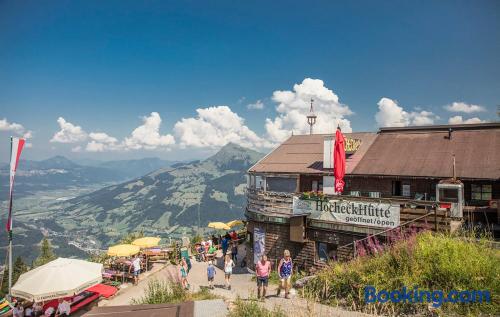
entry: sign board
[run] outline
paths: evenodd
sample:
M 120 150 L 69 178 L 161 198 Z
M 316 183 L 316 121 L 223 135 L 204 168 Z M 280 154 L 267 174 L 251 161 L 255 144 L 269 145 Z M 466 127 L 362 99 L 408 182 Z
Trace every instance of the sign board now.
M 362 143 L 360 139 L 356 139 L 346 138 L 344 141 L 344 148 L 346 153 L 353 153 L 357 151 L 361 145 L 361 143 Z
M 312 219 L 343 223 L 354 225 L 362 225 L 383 228 L 393 228 L 399 226 L 400 222 L 400 204 L 393 205 L 388 203 L 379 203 L 371 201 L 361 201 L 334 199 L 326 201 L 314 200 L 303 200 L 294 196 L 293 203 L 293 213 L 298 214 L 309 213 L 308 219 Z
M 256 227 L 254 229 L 254 243 L 253 247 L 254 259 L 254 264 L 256 264 L 261 258 L 264 253 L 265 255 L 265 233 L 264 229 L 263 229 Z

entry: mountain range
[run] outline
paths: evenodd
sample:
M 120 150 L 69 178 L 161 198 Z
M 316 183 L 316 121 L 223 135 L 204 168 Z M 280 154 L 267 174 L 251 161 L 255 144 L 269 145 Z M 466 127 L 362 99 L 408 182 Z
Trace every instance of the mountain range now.
M 115 183 L 135 178 L 162 167 L 166 167 L 175 162 L 165 161 L 158 158 L 148 158 L 137 160 L 128 160 L 97 162 L 97 164 L 91 166 L 78 164 L 62 156 L 56 156 L 48 159 L 39 161 L 25 160 L 20 161 L 16 175 L 16 180 L 15 193 L 16 197 L 21 197 L 29 195 L 39 191 L 53 190 L 71 187 L 84 187 L 90 185 Z M 9 180 L 9 164 L 0 164 L 0 200 L 6 200 L 8 196 Z
M 264 155 L 260 153 L 231 143 L 222 148 L 214 155 L 204 160 L 175 163 L 168 167 L 163 167 L 136 178 L 107 186 L 90 186 L 46 192 L 39 188 L 53 188 L 67 184 L 78 186 L 85 182 L 120 179 L 118 168 L 127 168 L 125 162 L 111 163 L 108 167 L 102 162 L 92 162 L 95 166 L 86 166 L 75 163 L 62 157 L 57 157 L 40 162 L 30 161 L 21 162 L 19 173 L 16 178 L 16 198 L 14 202 L 14 254 L 22 256 L 28 263 L 37 256 L 37 245 L 43 236 L 49 237 L 58 255 L 68 257 L 84 257 L 90 252 L 105 248 L 130 232 L 142 230 L 147 234 L 164 237 L 177 237 L 185 233 L 193 233 L 198 231 L 198 227 L 205 228 L 209 221 L 227 221 L 243 217 L 245 203 L 246 171 Z M 154 167 L 146 163 L 166 165 L 165 161 L 146 159 L 143 167 L 138 161 L 131 164 L 147 170 Z M 0 250 L 7 246 L 7 235 L 3 233 L 0 237 Z M 2 167 L 3 177 L 7 176 L 8 168 Z M 0 226 L 4 226 L 5 214 L 1 220 Z M 17 195 L 24 188 L 24 196 Z M 6 209 L 6 200 L 0 203 Z M 36 185 L 47 183 L 41 187 Z
M 214 155 L 204 160 L 187 163 L 178 163 L 166 168 L 162 168 L 138 178 L 116 185 L 109 186 L 91 193 L 60 203 L 54 219 L 57 225 L 82 235 L 93 236 L 104 245 L 108 244 L 126 233 L 141 230 L 148 234 L 162 235 L 179 229 L 190 230 L 194 227 L 205 227 L 209 221 L 229 221 L 243 216 L 245 202 L 246 174 L 247 169 L 262 157 L 261 153 L 230 143 L 222 148 Z

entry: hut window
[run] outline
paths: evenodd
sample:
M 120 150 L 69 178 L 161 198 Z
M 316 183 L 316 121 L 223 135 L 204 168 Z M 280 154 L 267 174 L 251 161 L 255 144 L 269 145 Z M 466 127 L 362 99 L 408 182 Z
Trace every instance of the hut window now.
M 380 198 L 380 192 L 369 192 L 369 197 L 372 198 Z
M 267 186 L 267 190 L 269 191 L 280 192 L 286 192 L 288 193 L 295 192 L 297 184 L 297 182 L 296 178 L 274 177 L 268 177 L 266 178 Z
M 317 253 L 317 260 L 325 262 L 332 261 L 336 260 L 337 254 L 337 245 L 323 242 L 318 242 L 316 243 Z
M 264 181 L 265 181 L 263 177 L 261 176 L 255 176 L 255 188 L 258 189 L 263 189 L 264 187 Z
M 471 184 L 471 196 L 472 200 L 491 200 L 492 198 L 492 185 L 488 185 L 484 184 L 482 185 Z

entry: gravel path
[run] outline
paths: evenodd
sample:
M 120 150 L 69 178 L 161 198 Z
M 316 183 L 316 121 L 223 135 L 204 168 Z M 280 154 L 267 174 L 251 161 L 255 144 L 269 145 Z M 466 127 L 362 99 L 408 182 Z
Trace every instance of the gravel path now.
M 311 303 L 299 297 L 292 291 L 290 295 L 291 299 L 285 299 L 282 292 L 280 297 L 276 296 L 276 285 L 269 285 L 267 297 L 261 304 L 269 309 L 279 307 L 293 316 L 301 317 L 310 316 L 343 316 L 352 317 L 369 316 L 371 315 L 348 311 L 328 306 L 315 303 Z M 220 269 L 222 262 L 220 254 L 217 259 L 218 265 L 214 282 L 215 288 L 211 292 L 224 298 L 228 304 L 232 301 L 239 297 L 244 300 L 253 300 L 256 295 L 256 282 L 251 280 L 253 276 L 248 273 L 246 268 L 242 268 L 237 265 L 231 278 L 231 283 L 232 289 L 228 290 L 224 288 L 224 272 Z M 100 302 L 99 306 L 129 305 L 132 299 L 139 298 L 143 295 L 149 281 L 153 279 L 167 280 L 179 272 L 175 266 L 170 265 L 166 266 L 155 266 L 151 272 L 143 275 L 137 287 L 129 284 L 127 288 L 121 289 L 115 297 L 109 300 Z M 196 291 L 208 286 L 207 275 L 206 273 L 207 263 L 201 262 L 197 262 L 193 259 L 192 264 L 192 268 L 189 274 L 188 279 L 192 291 Z

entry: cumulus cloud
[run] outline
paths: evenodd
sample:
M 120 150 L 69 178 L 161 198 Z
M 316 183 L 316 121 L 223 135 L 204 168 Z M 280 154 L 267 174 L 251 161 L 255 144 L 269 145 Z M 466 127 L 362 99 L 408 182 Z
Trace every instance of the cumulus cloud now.
M 453 102 L 452 104 L 444 106 L 445 109 L 451 112 L 458 112 L 469 113 L 482 112 L 487 110 L 483 107 L 478 105 L 463 103 L 465 102 Z
M 268 138 L 274 142 L 281 142 L 291 135 L 292 131 L 295 133 L 305 134 L 309 132 L 309 128 L 306 117 L 309 112 L 311 99 L 314 99 L 314 111 L 317 116 L 317 120 L 314 126 L 314 133 L 330 133 L 334 132 L 338 123 L 344 132 L 352 132 L 349 120 L 344 117 L 354 114 L 347 105 L 340 103 L 338 96 L 330 89 L 325 86 L 323 81 L 319 79 L 306 78 L 299 84 L 295 84 L 292 91 L 288 90 L 282 91 L 274 91 L 272 100 L 278 104 L 276 110 L 278 114 L 274 119 L 270 118 L 266 119 L 265 127 Z
M 408 112 L 398 105 L 397 101 L 384 97 L 378 103 L 379 109 L 375 116 L 375 119 L 379 127 L 402 127 L 414 125 L 432 125 L 440 117 L 429 111 L 418 111 Z
M 60 127 L 59 131 L 55 133 L 50 142 L 63 143 L 75 143 L 87 140 L 87 133 L 79 126 L 73 124 L 67 121 L 63 117 L 59 117 L 57 121 Z
M 5 118 L 4 119 L 0 119 L 0 131 L 6 131 L 12 132 L 27 139 L 32 137 L 32 131 L 28 130 L 22 125 L 18 123 L 10 122 Z
M 87 145 L 85 149 L 89 152 L 102 152 L 108 150 L 117 150 L 122 148 L 122 145 L 118 143 L 117 139 L 102 132 L 92 132 L 88 135 L 91 140 Z
M 449 124 L 468 124 L 483 123 L 486 121 L 479 119 L 481 118 L 475 117 L 464 120 L 462 116 L 457 115 L 457 116 L 450 117 L 448 121 Z
M 157 112 L 153 112 L 148 116 L 143 117 L 143 124 L 133 130 L 130 137 L 125 138 L 123 145 L 125 149 L 142 149 L 153 150 L 158 148 L 162 148 L 168 147 L 175 144 L 175 139 L 171 134 L 161 135 L 159 130 L 162 121 L 160 116 Z
M 193 118 L 184 118 L 177 122 L 174 127 L 174 132 L 179 142 L 181 148 L 191 147 L 200 148 L 213 148 L 223 146 L 229 142 L 233 142 L 248 147 L 257 147 L 259 148 L 272 146 L 269 142 L 261 138 L 244 124 L 244 119 L 239 116 L 235 113 L 227 106 L 215 106 L 211 107 L 197 109 L 197 117 Z
M 248 109 L 253 110 L 260 110 L 264 108 L 264 103 L 260 100 L 258 100 L 254 103 L 248 104 L 247 107 Z

